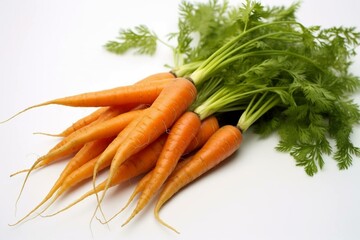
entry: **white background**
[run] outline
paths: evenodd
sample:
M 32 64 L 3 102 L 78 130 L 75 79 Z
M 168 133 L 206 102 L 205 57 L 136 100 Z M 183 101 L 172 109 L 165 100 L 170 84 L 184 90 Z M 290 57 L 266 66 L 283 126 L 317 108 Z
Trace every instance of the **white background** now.
M 30 111 L 7 123 L 0 126 L 1 155 L 0 178 L 1 200 L 0 207 L 0 239 L 131 239 L 279 239 L 354 240 L 360 238 L 360 160 L 355 158 L 353 167 L 346 171 L 338 171 L 335 161 L 327 159 L 324 169 L 314 177 L 307 176 L 301 167 L 296 167 L 292 158 L 287 154 L 274 151 L 277 141 L 276 135 L 263 140 L 250 133 L 246 134 L 243 145 L 236 155 L 207 175 L 185 189 L 161 210 L 161 216 L 182 233 L 177 235 L 156 222 L 153 216 L 151 205 L 124 228 L 119 227 L 128 216 L 134 205 L 106 227 L 96 221 L 92 223 L 93 237 L 89 227 L 89 221 L 95 205 L 95 198 L 90 198 L 66 212 L 52 218 L 37 218 L 15 227 L 8 226 L 36 205 L 50 188 L 65 164 L 61 162 L 33 173 L 18 204 L 17 213 L 15 217 L 15 201 L 24 176 L 8 177 L 12 172 L 29 167 L 36 158 L 45 153 L 55 143 L 57 139 L 31 134 L 37 131 L 58 132 L 91 110 L 86 109 L 50 106 Z M 131 83 L 152 73 L 168 70 L 162 66 L 171 62 L 171 52 L 162 47 L 156 57 L 116 56 L 105 51 L 102 45 L 116 36 L 119 29 L 144 24 L 162 36 L 176 29 L 178 1 L 154 0 L 150 1 L 90 0 L 73 1 L 67 0 L 0 0 L 0 121 L 23 108 L 53 98 L 93 90 L 97 90 Z M 306 25 L 341 26 L 356 26 L 360 29 L 360 2 L 355 0 L 330 1 L 326 0 L 304 0 L 299 11 L 299 20 Z M 123 206 L 134 186 L 134 182 L 128 182 L 110 193 L 104 205 L 105 211 L 108 216 Z M 91 186 L 85 184 L 60 200 L 50 211 L 59 209 Z M 360 58 L 356 57 L 352 71 L 360 76 Z M 353 137 L 355 144 L 360 145 L 360 128 L 356 127 Z M 264 4 L 288 4 L 293 1 L 275 1 L 265 0 Z

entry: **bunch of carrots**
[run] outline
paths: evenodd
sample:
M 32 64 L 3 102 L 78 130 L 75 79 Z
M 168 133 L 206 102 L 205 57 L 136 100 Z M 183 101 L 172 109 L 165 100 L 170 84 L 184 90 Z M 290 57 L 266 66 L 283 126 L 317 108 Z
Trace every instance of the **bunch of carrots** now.
M 60 196 L 84 180 L 92 181 L 93 188 L 71 204 L 53 215 L 68 209 L 89 196 L 95 195 L 98 203 L 96 210 L 101 210 L 101 204 L 108 189 L 135 177 L 142 176 L 125 207 L 139 194 L 138 203 L 125 224 L 138 214 L 157 195 L 154 213 L 158 222 L 176 231 L 159 217 L 160 208 L 179 190 L 226 159 L 239 149 L 245 132 L 252 126 L 266 135 L 278 129 L 282 140 L 278 149 L 290 152 L 299 165 L 305 166 L 309 175 L 317 171 L 317 164 L 321 168 L 321 154 L 312 157 L 312 147 L 317 151 L 328 153 L 326 143 L 327 131 L 339 143 L 337 155 L 345 151 L 344 155 L 359 154 L 359 149 L 340 139 L 336 127 L 339 121 L 349 127 L 359 122 L 360 114 L 357 106 L 347 99 L 347 94 L 356 90 L 360 80 L 348 73 L 350 46 L 356 47 L 360 34 L 351 29 L 337 29 L 320 31 L 316 28 L 307 28 L 295 20 L 296 4 L 286 8 L 266 8 L 257 2 L 247 1 L 240 7 L 229 7 L 227 3 L 221 4 L 214 0 L 205 4 L 191 4 L 184 1 L 181 6 L 182 12 L 179 24 L 179 33 L 171 35 L 178 37 L 179 44 L 174 50 L 176 63 L 171 71 L 153 74 L 131 85 L 55 99 L 29 107 L 13 116 L 34 108 L 54 104 L 76 107 L 97 107 L 96 111 L 80 119 L 59 134 L 51 134 L 62 139 L 44 155 L 37 159 L 31 167 L 13 174 L 26 173 L 21 193 L 32 171 L 45 167 L 60 159 L 68 157 L 69 161 L 52 188 L 40 203 L 14 225 L 31 217 L 43 214 Z M 147 27 L 141 26 L 134 31 L 123 31 L 119 42 L 111 42 L 106 46 L 110 51 L 122 53 L 129 42 L 144 52 L 144 48 L 154 46 L 140 45 L 131 38 L 149 36 Z M 214 17 L 214 24 L 218 26 L 209 28 L 213 32 L 201 32 L 192 25 L 190 15 L 196 17 L 206 8 Z M 324 55 L 339 37 L 346 34 L 338 53 L 349 53 L 342 62 L 325 59 Z M 218 120 L 227 112 L 236 113 L 238 124 L 224 124 Z M 283 130 L 300 123 L 313 127 L 307 132 L 295 126 L 293 135 L 285 134 Z M 108 168 L 107 180 L 96 184 L 97 175 Z M 200 33 L 196 47 L 190 47 L 192 32 Z M 313 162 L 300 162 L 307 157 Z M 214 43 L 209 43 L 209 36 L 213 36 Z M 216 34 L 221 35 L 221 41 L 215 38 Z M 336 88 L 328 89 L 329 82 Z M 308 139 L 304 134 L 314 134 Z M 303 111 L 303 116 L 298 114 L 299 109 Z

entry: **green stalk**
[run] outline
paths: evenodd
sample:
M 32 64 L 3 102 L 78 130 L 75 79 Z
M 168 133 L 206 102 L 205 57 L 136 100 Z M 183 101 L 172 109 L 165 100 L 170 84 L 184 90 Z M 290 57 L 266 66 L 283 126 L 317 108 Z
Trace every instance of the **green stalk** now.
M 262 116 L 272 108 L 281 102 L 281 101 L 278 95 L 272 95 L 270 98 L 266 99 L 266 96 L 268 92 L 267 92 L 261 96 L 259 100 L 255 102 L 257 95 L 254 95 L 253 98 L 246 109 L 242 114 L 237 124 L 237 127 L 243 132 L 244 132 L 254 123 Z
M 233 39 L 226 43 L 216 51 L 201 64 L 190 76 L 196 85 L 200 84 L 208 78 L 215 72 L 225 67 L 224 61 L 225 61 L 239 50 L 234 50 L 237 44 L 245 35 L 250 33 L 261 28 L 266 27 L 273 25 L 280 24 L 296 24 L 302 26 L 301 24 L 295 21 L 280 21 L 274 22 L 266 23 L 256 26 L 243 32 Z M 281 33 L 279 31 L 276 35 Z M 266 38 L 264 37 L 258 37 L 261 38 Z
M 202 120 L 215 113 L 247 109 L 253 104 L 248 102 L 254 101 L 254 97 L 261 92 L 264 95 L 271 91 L 278 90 L 282 90 L 287 87 L 264 87 L 257 89 L 255 89 L 249 85 L 239 85 L 235 86 L 225 86 L 221 88 L 213 94 L 198 106 L 193 111 L 198 114 Z M 258 103 L 254 106 L 256 107 L 261 103 Z M 253 109 L 249 114 L 252 113 Z M 276 102 L 276 104 L 280 102 Z

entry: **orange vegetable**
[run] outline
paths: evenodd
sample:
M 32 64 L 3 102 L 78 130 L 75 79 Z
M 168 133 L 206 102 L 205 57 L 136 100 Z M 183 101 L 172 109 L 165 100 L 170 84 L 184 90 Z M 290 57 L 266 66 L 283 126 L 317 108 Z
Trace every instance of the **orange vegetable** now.
M 154 212 L 156 219 L 162 224 L 177 232 L 179 232 L 159 218 L 159 212 L 162 206 L 177 192 L 182 188 L 227 158 L 239 148 L 242 141 L 242 135 L 240 130 L 236 127 L 229 125 L 225 125 L 215 132 L 205 144 L 192 158 L 192 159 L 174 174 L 170 176 L 166 183 L 165 183 L 155 207 Z
M 104 196 L 116 171 L 122 163 L 134 154 L 140 151 L 166 131 L 186 110 L 192 103 L 195 100 L 197 92 L 193 83 L 187 79 L 177 78 L 167 85 L 158 97 L 149 108 L 145 109 L 138 119 L 134 120 L 137 125 L 130 124 L 123 130 L 128 132 L 126 138 L 118 148 L 111 164 L 107 184 L 102 195 Z
M 152 172 L 152 176 L 147 183 L 139 199 L 138 203 L 136 207 L 129 218 L 124 224 L 128 223 L 135 215 L 143 209 L 150 200 L 153 195 L 157 192 L 176 166 L 178 161 L 190 143 L 195 137 L 201 125 L 201 121 L 199 117 L 196 113 L 192 112 L 186 112 L 175 122 L 170 131 L 169 136 L 166 142 L 162 152 L 156 164 L 155 168 Z

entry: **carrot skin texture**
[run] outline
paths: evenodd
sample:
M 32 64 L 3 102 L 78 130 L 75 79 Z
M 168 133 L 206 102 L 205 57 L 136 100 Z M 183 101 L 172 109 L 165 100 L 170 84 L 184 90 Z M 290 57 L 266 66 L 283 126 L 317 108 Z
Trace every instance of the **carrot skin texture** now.
M 203 120 L 201 124 L 200 128 L 196 136 L 195 137 L 188 146 L 185 151 L 184 154 L 185 155 L 203 146 L 208 139 L 219 129 L 219 124 L 217 118 L 213 116 L 212 116 Z
M 141 118 L 139 122 L 117 151 L 111 167 L 113 171 L 125 160 L 132 155 L 144 148 L 148 144 L 157 138 L 169 128 L 173 125 L 173 124 L 186 110 L 196 98 L 197 91 L 193 83 L 186 79 L 179 79 L 181 78 L 175 80 L 167 86 L 152 105 L 147 109 L 143 113 L 140 117 Z
M 39 106 L 44 105 L 55 104 L 67 106 L 78 107 L 94 107 L 111 106 L 115 106 L 127 104 L 151 104 L 158 96 L 165 86 L 169 83 L 170 79 L 164 80 L 158 80 L 156 84 L 149 82 L 144 82 L 146 83 L 118 87 L 110 89 L 100 91 L 83 93 L 67 97 L 59 98 L 45 102 Z
M 152 177 L 147 183 L 140 197 L 137 205 L 133 212 L 129 218 L 124 224 L 128 222 L 139 212 L 143 209 L 150 200 L 153 195 L 158 191 L 167 178 L 175 168 L 177 163 L 190 143 L 195 137 L 201 125 L 201 121 L 199 117 L 196 113 L 192 112 L 185 112 L 174 124 L 171 129 L 169 135 L 162 152 L 156 164 L 155 168 L 152 172 Z
M 224 160 L 232 154 L 239 148 L 242 141 L 242 135 L 240 130 L 236 127 L 229 125 L 225 125 L 215 132 L 206 143 L 192 158 L 189 162 L 167 180 L 162 190 L 155 206 L 154 213 L 157 220 L 162 224 L 177 232 L 176 230 L 160 219 L 159 214 L 160 208 L 177 192 L 182 188 Z

